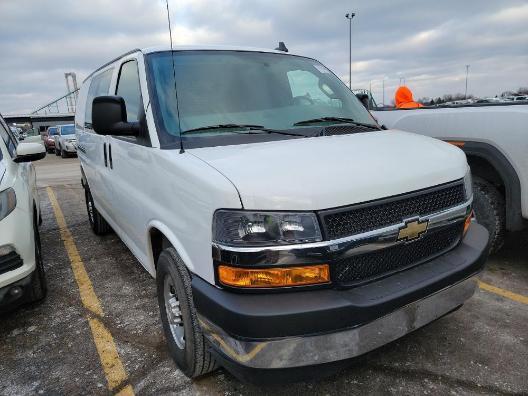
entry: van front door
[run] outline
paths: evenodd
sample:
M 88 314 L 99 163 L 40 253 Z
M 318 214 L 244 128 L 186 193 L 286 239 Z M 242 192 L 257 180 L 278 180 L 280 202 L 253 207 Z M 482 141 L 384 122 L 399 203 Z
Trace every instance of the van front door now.
M 148 206 L 152 199 L 153 190 L 152 163 L 153 148 L 151 146 L 149 136 L 128 137 L 119 137 L 109 136 L 108 144 L 109 166 L 112 174 L 113 212 L 117 225 L 121 232 L 120 236 L 130 249 L 142 262 L 146 262 L 145 257 L 147 250 L 147 239 L 144 233 L 145 227 L 149 220 L 148 216 L 149 212 Z M 120 66 L 116 88 L 114 94 L 123 98 L 125 102 L 128 122 L 138 122 L 143 115 L 145 107 L 141 90 L 139 66 L 141 60 L 132 55 L 123 60 Z

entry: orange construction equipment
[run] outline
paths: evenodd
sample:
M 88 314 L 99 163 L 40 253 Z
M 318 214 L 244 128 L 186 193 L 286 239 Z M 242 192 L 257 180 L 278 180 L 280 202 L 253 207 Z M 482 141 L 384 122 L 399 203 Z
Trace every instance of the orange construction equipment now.
M 423 105 L 419 103 L 414 101 L 412 91 L 406 86 L 400 86 L 397 90 L 395 94 L 395 104 L 397 108 L 416 108 L 423 107 Z

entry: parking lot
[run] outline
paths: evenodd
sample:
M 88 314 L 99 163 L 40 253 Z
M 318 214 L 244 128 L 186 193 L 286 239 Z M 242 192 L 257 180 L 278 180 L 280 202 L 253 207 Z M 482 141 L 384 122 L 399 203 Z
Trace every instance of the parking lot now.
M 77 158 L 63 159 L 50 155 L 37 165 L 43 222 L 41 229 L 42 246 L 49 287 L 48 297 L 41 305 L 24 308 L 0 318 L 0 395 L 39 394 L 201 394 L 367 394 L 528 394 L 528 232 L 510 235 L 501 253 L 490 259 L 476 295 L 459 310 L 397 341 L 350 362 L 348 367 L 329 378 L 313 382 L 263 386 L 243 384 L 226 371 L 220 370 L 202 379 L 191 381 L 178 371 L 167 353 L 158 313 L 155 283 L 115 234 L 99 237 L 90 232 Z

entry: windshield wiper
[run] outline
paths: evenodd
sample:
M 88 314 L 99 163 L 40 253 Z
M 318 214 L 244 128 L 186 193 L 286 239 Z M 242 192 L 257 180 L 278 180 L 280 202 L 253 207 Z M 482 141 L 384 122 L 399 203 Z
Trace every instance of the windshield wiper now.
M 377 125 L 365 123 L 358 122 L 351 118 L 343 117 L 339 117 L 330 116 L 326 117 L 322 117 L 305 120 L 297 122 L 292 125 L 299 126 L 308 125 L 316 123 L 325 122 L 347 123 L 370 128 L 378 130 L 380 129 Z
M 218 125 L 213 125 L 190 129 L 185 131 L 181 132 L 181 135 L 192 133 L 198 133 L 207 132 L 211 130 L 222 129 L 241 129 L 241 131 L 233 132 L 240 134 L 252 134 L 261 132 L 264 133 L 272 133 L 285 135 L 296 136 L 304 136 L 298 134 L 286 132 L 284 131 L 266 128 L 260 125 L 246 124 L 216 124 Z

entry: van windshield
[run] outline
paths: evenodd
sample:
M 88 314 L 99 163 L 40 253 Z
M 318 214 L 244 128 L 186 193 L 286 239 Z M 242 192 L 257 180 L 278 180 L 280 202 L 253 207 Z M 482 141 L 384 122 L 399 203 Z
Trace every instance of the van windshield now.
M 247 130 L 244 126 L 252 126 L 251 130 L 258 130 L 254 126 L 283 131 L 293 131 L 311 125 L 323 125 L 324 121 L 314 121 L 321 118 L 331 119 L 328 123 L 338 118 L 351 120 L 355 122 L 377 126 L 375 121 L 344 83 L 319 62 L 308 58 L 283 54 L 241 51 L 175 51 L 174 56 L 177 96 L 174 89 L 173 65 L 170 51 L 149 54 L 147 60 L 150 86 L 153 92 L 153 107 L 158 127 L 165 136 L 160 136 L 160 143 L 179 136 L 202 138 L 217 137 Z

